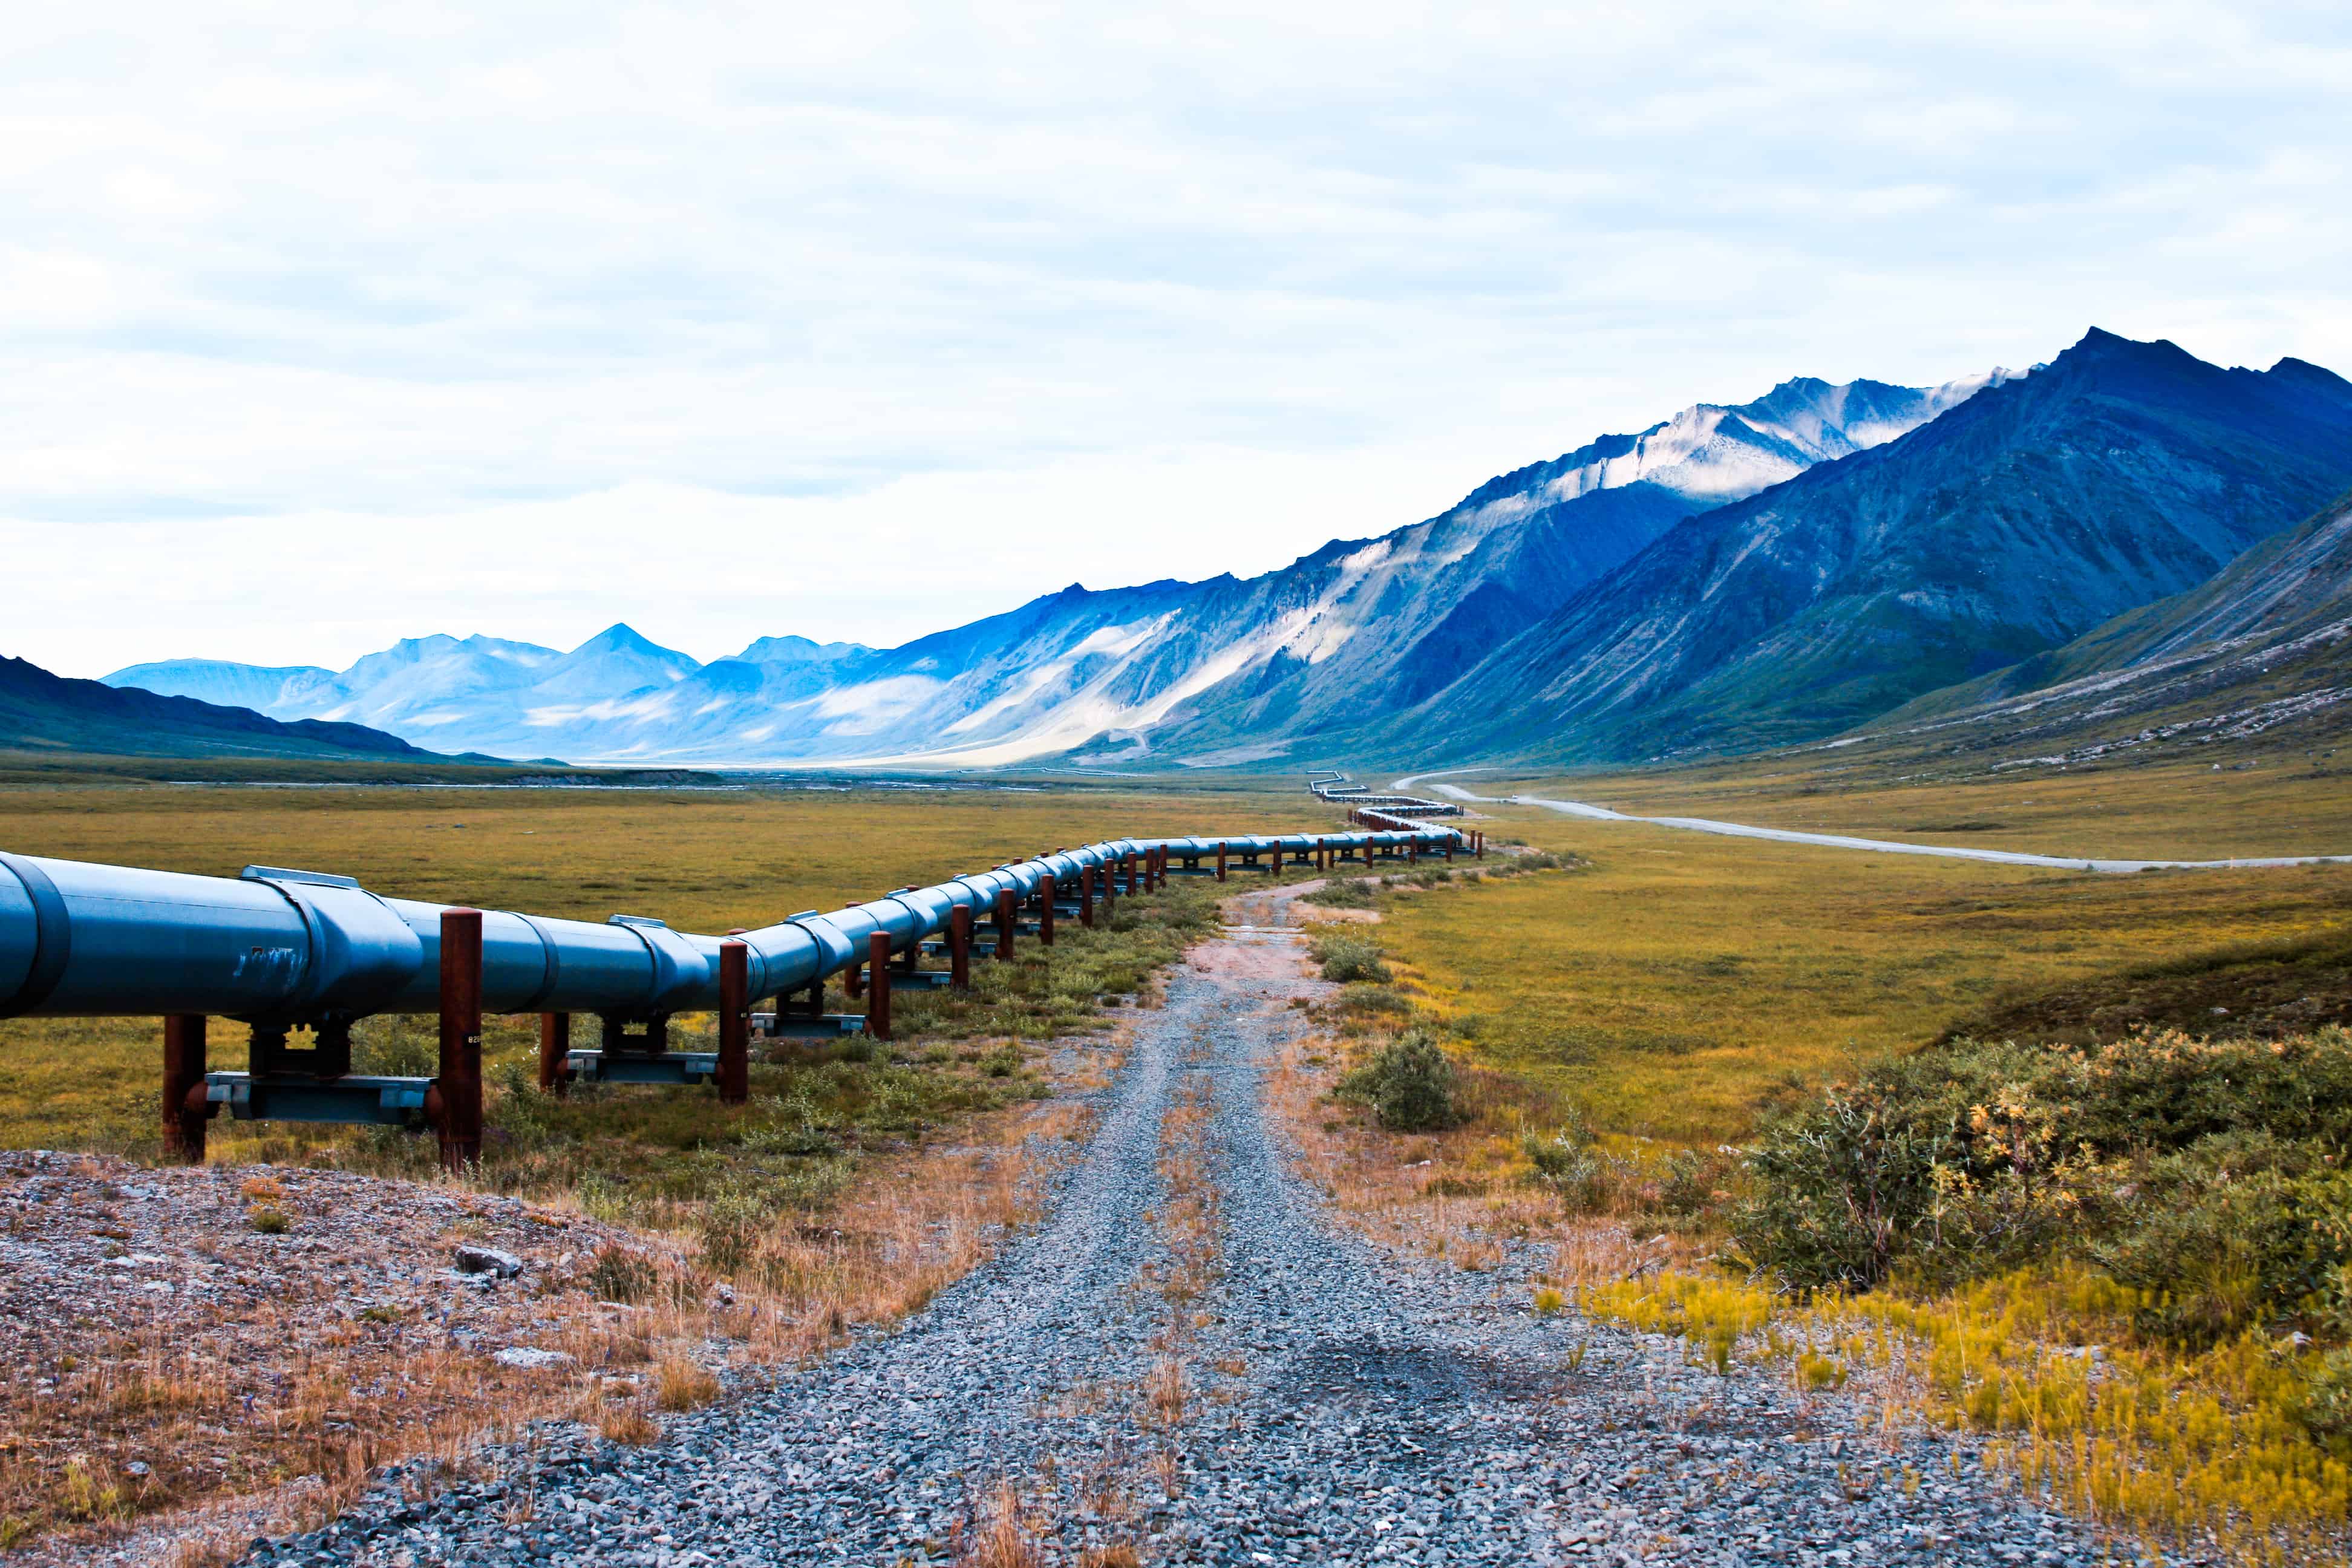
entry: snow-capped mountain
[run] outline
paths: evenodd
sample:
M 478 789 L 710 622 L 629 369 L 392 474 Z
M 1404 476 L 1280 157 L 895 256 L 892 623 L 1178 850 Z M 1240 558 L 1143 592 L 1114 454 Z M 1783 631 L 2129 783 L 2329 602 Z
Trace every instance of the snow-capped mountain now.
M 1400 716 L 1391 757 L 1507 755 L 1613 763 L 1821 739 L 1867 722 L 1931 692 L 2034 658 L 2136 606 L 2194 587 L 2257 542 L 2297 523 L 2352 482 L 2352 383 L 2294 358 L 2263 371 L 2210 365 L 2168 342 L 2136 342 L 2095 329 L 2027 381 L 1988 393 L 1906 437 L 1682 522 L 1460 677 L 1423 710 Z
M 1097 593 L 1077 584 L 1011 611 L 887 650 L 772 636 L 707 667 L 616 626 L 569 653 L 483 637 L 414 638 L 337 673 L 306 668 L 274 671 L 194 659 L 133 667 L 105 678 L 111 684 L 247 703 L 274 717 L 356 721 L 436 748 L 593 762 L 738 763 L 866 760 L 1000 764 L 1055 754 L 1214 765 L 1265 758 L 1426 697 L 1685 519 L 1903 435 L 2011 375 L 2000 370 L 1929 388 L 1796 378 L 1747 405 L 1697 405 L 1638 434 L 1611 437 L 1486 482 L 1442 515 L 1373 538 L 1338 542 L 1256 579 L 1157 583 Z

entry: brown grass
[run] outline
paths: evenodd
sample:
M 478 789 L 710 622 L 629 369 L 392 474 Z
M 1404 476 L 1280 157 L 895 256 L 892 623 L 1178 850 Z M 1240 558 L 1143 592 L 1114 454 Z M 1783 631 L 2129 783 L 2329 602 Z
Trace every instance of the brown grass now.
M 719 1378 L 682 1354 L 674 1352 L 665 1357 L 655 1369 L 655 1402 L 659 1409 L 672 1413 L 692 1410 L 710 1402 L 719 1394 Z
M 978 1517 L 968 1529 L 960 1527 L 952 1543 L 953 1562 L 961 1568 L 1044 1568 L 1046 1558 L 1027 1521 L 1018 1497 L 1009 1483 L 1001 1483 L 982 1500 Z
M 1702 1249 L 1697 1239 L 1645 1224 L 1637 1194 L 1613 1194 L 1599 1214 L 1573 1209 L 1559 1193 L 1538 1183 L 1516 1131 L 1525 1118 L 1523 1092 L 1507 1079 L 1471 1065 L 1463 1068 L 1475 1120 L 1442 1132 L 1406 1134 L 1382 1131 L 1363 1110 L 1330 1099 L 1343 1049 L 1334 1041 L 1309 1039 L 1288 1045 L 1265 1079 L 1268 1109 L 1292 1148 L 1298 1174 L 1325 1193 L 1341 1215 L 1382 1246 L 1484 1272 L 1502 1262 L 1505 1241 L 1532 1242 L 1552 1249 L 1548 1280 L 1565 1286 L 1616 1280 L 1692 1261 Z
M 29 1436 L 0 1441 L 0 1517 L 66 1533 L 59 1542 L 119 1538 L 136 1517 L 268 1486 L 284 1476 L 317 1476 L 323 1484 L 277 1492 L 262 1512 L 272 1531 L 309 1528 L 345 1506 L 377 1465 L 422 1453 L 460 1468 L 478 1444 L 509 1439 L 525 1421 L 582 1414 L 613 1442 L 654 1442 L 659 1433 L 646 1406 L 687 1410 L 717 1395 L 719 1380 L 687 1358 L 687 1347 L 720 1339 L 746 1366 L 786 1363 L 836 1345 L 850 1323 L 895 1321 L 983 1259 L 1000 1237 L 1028 1220 L 1039 1162 L 1064 1149 L 1087 1113 L 1072 1102 L 1050 1102 L 994 1113 L 967 1130 L 961 1148 L 876 1161 L 866 1178 L 824 1212 L 824 1223 L 774 1225 L 730 1279 L 721 1281 L 679 1248 L 648 1251 L 646 1298 L 624 1311 L 600 1308 L 584 1279 L 528 1301 L 536 1342 L 572 1357 L 569 1367 L 519 1373 L 458 1349 L 398 1352 L 369 1325 L 320 1326 L 287 1303 L 192 1342 L 153 1334 L 114 1337 L 85 1347 L 52 1391 L 13 1377 L 0 1394 L 0 1430 Z M 225 1460 L 216 1469 L 170 1469 L 138 1482 L 114 1463 L 92 1458 L 68 1485 L 57 1455 L 117 1451 Z M 205 1550 L 201 1521 L 191 1519 L 189 1550 Z

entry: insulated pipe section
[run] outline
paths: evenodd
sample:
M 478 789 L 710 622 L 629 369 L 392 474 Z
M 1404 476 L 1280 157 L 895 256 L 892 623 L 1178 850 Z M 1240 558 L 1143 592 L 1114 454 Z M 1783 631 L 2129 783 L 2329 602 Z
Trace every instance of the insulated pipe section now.
M 188 1015 L 290 1023 L 383 1013 L 425 1014 L 438 1011 L 441 918 L 447 907 L 373 895 L 352 879 L 257 866 L 227 879 L 0 853 L 0 1017 Z M 744 942 L 749 995 L 792 992 L 866 961 L 873 935 L 886 935 L 894 952 L 946 931 L 958 907 L 984 921 L 1003 890 L 1021 901 L 1075 881 L 1089 867 L 1104 876 L 1158 849 L 1177 856 L 1311 854 L 1315 845 L 1398 847 L 1467 840 L 1458 828 L 1117 840 L 1089 845 L 821 914 L 805 914 L 730 939 L 676 932 L 656 920 L 620 915 L 603 924 L 494 910 L 482 913 L 482 1009 L 495 1013 L 593 1013 L 634 1019 L 719 1006 L 721 941 Z

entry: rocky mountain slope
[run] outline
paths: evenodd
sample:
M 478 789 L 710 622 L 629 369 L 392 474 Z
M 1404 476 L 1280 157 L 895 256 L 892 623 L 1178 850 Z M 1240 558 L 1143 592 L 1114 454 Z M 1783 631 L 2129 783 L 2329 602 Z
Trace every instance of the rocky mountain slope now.
M 1097 593 L 1076 585 L 1010 611 L 888 650 L 772 637 L 707 667 L 618 626 L 569 653 L 482 637 L 415 638 L 337 673 L 186 660 L 127 668 L 107 682 L 216 700 L 253 700 L 272 716 L 357 721 L 440 746 L 597 761 L 752 763 L 881 758 L 1000 763 L 1065 752 L 1213 764 L 1281 754 L 1305 736 L 1348 731 L 1427 696 L 1686 517 L 1899 437 L 2009 375 L 1998 371 L 1932 388 L 1794 379 L 1748 405 L 1698 405 L 1637 435 L 1611 437 L 1487 482 L 1442 515 L 1373 539 L 1334 542 L 1283 569 L 1251 580 L 1167 581 Z
M 2141 604 L 2188 589 L 2352 482 L 2352 384 L 2304 362 L 2285 359 L 2267 372 L 2216 368 L 2166 342 L 2137 343 L 2095 330 L 2042 373 L 1990 390 L 1910 434 L 1683 522 L 1479 664 L 1398 726 L 1399 741 L 1425 755 L 1501 754 L 1566 760 L 1634 760 L 1835 735 L 1930 691 L 2027 659 Z
M 2228 742 L 2309 750 L 2336 745 L 2352 723 L 2352 495 L 2348 491 L 2299 526 L 2259 543 L 2198 588 L 2126 613 L 2062 647 L 1983 678 L 1930 694 L 1871 726 L 1867 739 L 1874 749 L 1903 744 L 1944 755 L 1995 751 L 2011 763 L 2104 759 L 2150 760 Z

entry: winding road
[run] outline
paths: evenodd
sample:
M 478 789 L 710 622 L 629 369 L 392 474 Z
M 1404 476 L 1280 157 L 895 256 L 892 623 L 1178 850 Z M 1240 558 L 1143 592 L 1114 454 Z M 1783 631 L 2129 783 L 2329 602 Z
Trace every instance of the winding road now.
M 2288 867 L 2352 861 L 2352 855 L 2236 858 L 2226 859 L 2165 859 L 2057 857 L 1982 847 L 1921 844 L 1768 827 L 1696 817 L 1633 816 L 1585 803 L 1520 795 L 1499 797 L 1479 795 L 1454 784 L 1437 784 L 1430 787 L 1457 801 L 1474 804 L 1509 804 L 1534 806 L 1592 820 L 1635 823 L 1725 836 L 1862 851 L 1924 856 L 2002 864 L 2110 873 L 2131 873 L 2156 868 L 2237 868 Z M 1397 790 L 1438 774 L 1423 774 L 1396 781 L 1390 786 Z

